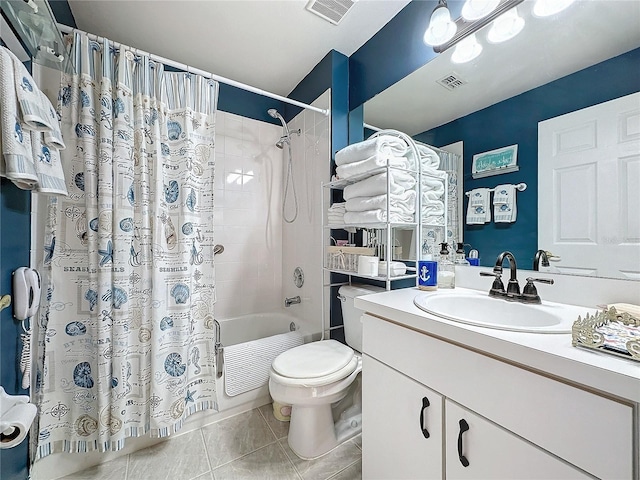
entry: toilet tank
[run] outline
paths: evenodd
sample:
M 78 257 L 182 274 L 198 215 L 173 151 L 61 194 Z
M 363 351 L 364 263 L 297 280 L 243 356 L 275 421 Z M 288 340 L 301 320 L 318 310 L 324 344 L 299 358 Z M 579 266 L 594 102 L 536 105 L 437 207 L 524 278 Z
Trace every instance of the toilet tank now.
M 362 353 L 362 328 L 361 317 L 364 312 L 354 307 L 354 299 L 359 296 L 386 291 L 384 288 L 368 285 L 344 285 L 338 290 L 341 301 L 342 314 L 344 326 L 344 332 L 346 343 L 355 350 Z

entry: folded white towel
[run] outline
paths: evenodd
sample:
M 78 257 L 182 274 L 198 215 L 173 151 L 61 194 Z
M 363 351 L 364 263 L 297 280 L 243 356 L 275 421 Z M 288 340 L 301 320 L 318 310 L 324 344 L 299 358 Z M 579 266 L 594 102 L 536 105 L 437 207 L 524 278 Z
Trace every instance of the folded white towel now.
M 57 116 L 53 107 L 48 99 L 37 87 L 33 79 L 22 62 L 12 54 L 12 59 L 14 68 L 15 88 L 22 117 L 23 122 L 31 131 L 52 131 L 57 123 Z
M 359 212 L 347 212 L 344 216 L 344 222 L 348 225 L 357 225 L 369 223 L 379 223 L 387 221 L 387 212 L 378 208 L 377 210 L 371 210 Z M 414 216 L 398 213 L 392 213 L 389 216 L 389 222 L 396 223 L 410 223 L 414 221 Z
M 346 211 L 346 202 L 336 202 L 331 205 L 328 209 L 329 212 L 336 211 L 342 212 Z
M 336 152 L 335 159 L 336 165 L 338 166 L 367 159 L 373 156 L 377 153 L 381 153 L 387 155 L 399 157 L 404 155 L 407 151 L 408 147 L 404 141 L 397 137 L 386 135 L 383 135 L 350 145 Z
M 435 190 L 423 191 L 422 194 L 422 203 L 424 204 L 429 203 L 435 201 L 437 201 L 442 198 L 444 193 L 444 189 L 439 189 L 441 190 Z
M 346 200 L 357 197 L 371 197 L 387 193 L 387 171 L 346 186 L 343 191 L 343 198 Z M 389 193 L 398 195 L 414 187 L 416 183 L 416 179 L 410 174 L 400 171 L 391 171 L 390 180 L 390 189 Z
M 421 163 L 423 171 L 430 169 L 438 169 L 440 164 L 440 157 L 435 151 L 428 147 L 424 145 L 417 145 L 418 151 L 420 155 Z
M 517 217 L 516 189 L 513 184 L 503 184 L 495 187 L 493 203 L 494 207 L 494 223 L 511 223 L 516 221 Z
M 390 166 L 405 169 L 410 169 L 410 161 L 405 157 L 396 157 L 380 153 L 378 153 L 364 160 L 344 164 L 337 167 L 335 172 L 340 179 L 346 179 L 365 174 L 382 167 Z
M 444 215 L 444 202 L 440 201 L 435 201 L 426 204 L 422 203 L 421 212 L 423 216 L 432 215 Z
M 443 225 L 444 223 L 444 217 L 441 215 L 423 215 L 422 218 L 422 224 L 425 225 Z
M 4 176 L 14 182 L 21 189 L 32 189 L 38 179 L 33 161 L 31 146 L 31 136 L 29 131 L 25 129 L 19 113 L 14 78 L 13 54 L 7 49 L 0 47 L 0 127 L 2 138 L 2 151 L 3 161 L 0 165 L 0 176 Z
M 472 190 L 470 193 L 466 218 L 466 222 L 468 225 L 477 224 L 483 224 L 491 221 L 491 212 L 489 206 L 489 198 L 490 190 L 487 188 L 478 188 Z
M 383 194 L 371 197 L 360 197 L 350 198 L 346 203 L 346 211 L 356 211 L 354 212 L 380 209 L 387 210 L 387 195 Z M 416 192 L 413 190 L 409 190 L 397 195 L 389 195 L 390 211 L 406 214 L 413 214 L 415 211 L 415 206 Z
M 32 132 L 32 146 L 34 163 L 38 178 L 38 182 L 35 188 L 38 192 L 54 195 L 60 195 L 67 196 L 68 192 L 66 186 L 60 155 L 58 150 L 43 143 L 42 133 L 36 132 Z

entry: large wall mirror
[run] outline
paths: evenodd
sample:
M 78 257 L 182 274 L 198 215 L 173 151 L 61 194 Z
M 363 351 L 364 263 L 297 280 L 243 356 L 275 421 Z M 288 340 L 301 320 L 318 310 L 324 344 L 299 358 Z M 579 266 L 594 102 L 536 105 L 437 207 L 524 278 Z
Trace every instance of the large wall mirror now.
M 401 130 L 426 143 L 439 147 L 462 141 L 464 162 L 462 191 L 526 182 L 528 189 L 517 194 L 518 217 L 515 222 L 464 226 L 464 241 L 480 251 L 481 265 L 491 266 L 500 251 L 509 250 L 516 254 L 519 267 L 531 269 L 536 250 L 544 249 L 560 255 L 562 260 L 552 263 L 554 272 L 640 280 L 640 96 L 640 2 L 633 0 L 578 0 L 560 13 L 544 18 L 532 15 L 534 0 L 525 0 L 515 8 L 526 24 L 521 32 L 506 42 L 494 44 L 487 41 L 488 25 L 475 33 L 483 51 L 477 58 L 466 63 L 452 63 L 453 47 L 364 104 L 364 123 L 378 127 Z M 547 121 L 623 97 L 630 97 L 621 114 L 605 124 L 617 123 L 619 130 L 612 135 L 624 140 L 625 148 L 606 162 L 592 157 L 593 169 L 573 170 L 576 175 L 539 173 L 538 159 L 542 155 L 554 156 L 561 142 L 579 152 L 578 159 L 588 158 L 589 143 L 603 143 L 594 136 L 601 127 L 591 127 L 592 139 L 572 134 L 562 136 L 558 132 L 573 132 L 572 127 L 561 126 L 541 136 L 539 130 Z M 517 144 L 518 172 L 473 179 L 470 166 L 474 155 Z M 618 206 L 608 210 L 619 217 L 617 222 L 601 222 L 597 217 L 597 202 Z M 603 251 L 615 252 L 607 262 L 616 262 L 612 268 L 604 268 L 594 259 L 602 257 L 597 250 L 584 248 L 595 245 Z M 592 175 L 615 178 L 614 187 L 607 192 Z M 547 225 L 558 225 L 552 237 L 543 237 Z M 554 169 L 554 158 L 539 167 Z M 467 198 L 460 193 L 464 213 L 467 207 Z M 578 210 L 573 216 L 566 199 Z M 556 201 L 545 201 L 555 194 Z

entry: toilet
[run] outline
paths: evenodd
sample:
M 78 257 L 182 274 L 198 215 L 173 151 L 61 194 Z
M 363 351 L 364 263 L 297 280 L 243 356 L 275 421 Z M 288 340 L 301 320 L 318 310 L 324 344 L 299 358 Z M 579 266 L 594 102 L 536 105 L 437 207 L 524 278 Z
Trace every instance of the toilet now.
M 326 340 L 309 343 L 287 350 L 274 359 L 270 372 L 269 389 L 274 402 L 292 406 L 288 442 L 293 452 L 302 459 L 313 459 L 325 454 L 338 445 L 361 432 L 361 390 L 360 373 L 362 369 L 362 325 L 361 321 L 362 311 L 354 307 L 354 299 L 358 296 L 384 291 L 383 288 L 366 285 L 344 285 L 338 290 L 342 305 L 345 338 L 347 346 L 335 340 Z

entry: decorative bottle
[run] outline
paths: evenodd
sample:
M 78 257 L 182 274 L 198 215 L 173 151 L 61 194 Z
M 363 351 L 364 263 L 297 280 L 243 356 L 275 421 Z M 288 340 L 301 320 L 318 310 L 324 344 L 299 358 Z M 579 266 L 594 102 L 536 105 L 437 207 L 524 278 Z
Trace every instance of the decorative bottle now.
M 470 265 L 470 262 L 465 258 L 465 254 L 464 245 L 462 242 L 458 242 L 455 257 L 455 265 L 468 266 Z

